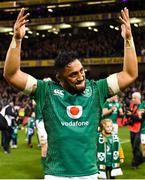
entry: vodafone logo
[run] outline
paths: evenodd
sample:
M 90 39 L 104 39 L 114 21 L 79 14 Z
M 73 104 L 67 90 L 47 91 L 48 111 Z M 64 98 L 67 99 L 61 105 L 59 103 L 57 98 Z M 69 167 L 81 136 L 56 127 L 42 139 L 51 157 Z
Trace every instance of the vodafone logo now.
M 82 115 L 82 106 L 67 106 L 67 113 L 70 118 L 77 119 L 81 117 Z

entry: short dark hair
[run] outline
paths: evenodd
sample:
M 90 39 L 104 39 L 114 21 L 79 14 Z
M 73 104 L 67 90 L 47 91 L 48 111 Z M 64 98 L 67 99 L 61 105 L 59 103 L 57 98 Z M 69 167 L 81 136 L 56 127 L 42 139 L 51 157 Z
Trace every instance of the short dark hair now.
M 60 52 L 57 57 L 56 57 L 54 66 L 56 70 L 58 70 L 62 69 L 67 65 L 72 62 L 76 59 L 79 59 L 79 57 L 77 53 L 73 52 Z

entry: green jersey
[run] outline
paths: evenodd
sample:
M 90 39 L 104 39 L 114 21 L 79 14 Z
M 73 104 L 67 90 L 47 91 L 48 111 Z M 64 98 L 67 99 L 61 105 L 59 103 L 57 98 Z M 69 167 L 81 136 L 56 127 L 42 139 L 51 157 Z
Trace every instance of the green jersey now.
M 34 129 L 35 127 L 35 122 L 34 118 L 30 117 L 29 116 L 27 124 L 27 128 L 29 128 Z
M 35 112 L 35 119 L 39 122 L 43 120 L 41 109 L 36 103 L 34 110 Z
M 145 119 L 142 119 L 141 126 L 141 134 L 145 134 Z M 142 110 L 140 109 L 145 110 L 145 101 L 143 101 L 139 106 L 139 110 Z
M 96 133 L 101 116 L 102 111 L 102 107 L 105 101 L 109 94 L 108 86 L 105 78 L 104 80 L 94 81 L 86 81 L 86 87 L 84 92 L 75 94 L 72 94 L 67 91 L 57 83 L 52 81 L 46 82 L 38 80 L 37 84 L 37 88 L 35 92 L 33 97 L 37 105 L 41 108 L 42 114 L 44 120 L 45 126 L 48 136 L 48 140 L 49 146 L 47 154 L 45 171 L 45 175 L 66 176 L 70 177 L 79 176 L 85 176 L 97 173 L 98 171 L 96 163 Z
M 113 124 L 117 124 L 117 119 L 119 114 L 119 110 L 121 107 L 120 103 L 118 102 L 112 102 L 106 101 L 103 107 L 103 108 L 112 109 L 112 107 L 116 107 L 116 108 L 112 113 L 105 116 L 105 118 L 107 118 L 112 120 Z

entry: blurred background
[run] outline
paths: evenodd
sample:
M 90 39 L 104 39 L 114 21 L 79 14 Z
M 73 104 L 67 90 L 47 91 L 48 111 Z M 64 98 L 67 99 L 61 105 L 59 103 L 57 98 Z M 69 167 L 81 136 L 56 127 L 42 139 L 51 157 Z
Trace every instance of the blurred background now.
M 22 56 L 22 66 L 24 69 L 37 77 L 42 78 L 46 76 L 54 77 L 53 76 L 52 66 L 55 58 L 59 51 L 76 51 L 80 56 L 90 78 L 98 78 L 103 77 L 111 73 L 116 72 L 122 68 L 123 46 L 123 40 L 120 34 L 120 26 L 119 17 L 121 9 L 125 7 L 129 7 L 133 34 L 135 42 L 138 57 L 140 74 L 144 72 L 145 38 L 145 0 L 102 0 L 98 1 L 78 0 L 24 0 L 18 0 L 16 1 L 0 1 L 0 69 L 1 67 L 0 75 L 2 75 L 3 62 L 13 34 L 13 26 L 16 18 L 21 8 L 23 7 L 30 13 L 29 22 L 27 28 L 27 32 L 23 41 Z

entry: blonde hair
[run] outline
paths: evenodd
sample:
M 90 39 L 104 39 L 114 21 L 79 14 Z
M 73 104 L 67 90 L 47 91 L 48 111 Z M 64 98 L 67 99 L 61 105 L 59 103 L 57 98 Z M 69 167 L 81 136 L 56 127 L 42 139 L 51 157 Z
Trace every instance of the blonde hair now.
M 100 132 L 103 130 L 104 126 L 105 123 L 106 125 L 106 122 L 111 122 L 112 124 L 112 120 L 110 119 L 109 119 L 105 118 L 107 119 L 102 119 L 100 122 Z

